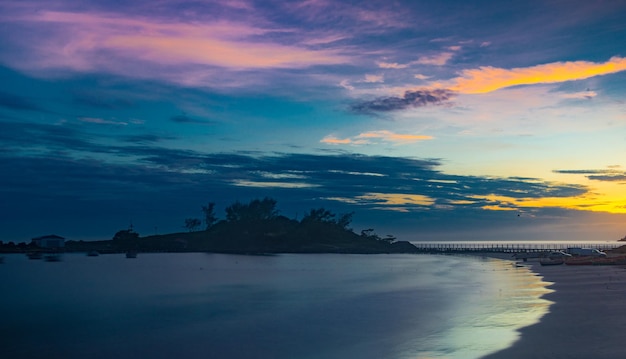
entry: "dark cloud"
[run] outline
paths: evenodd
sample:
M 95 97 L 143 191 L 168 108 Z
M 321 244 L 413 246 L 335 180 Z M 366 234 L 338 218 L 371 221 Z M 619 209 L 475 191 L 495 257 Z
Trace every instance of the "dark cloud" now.
M 80 105 L 101 109 L 114 110 L 126 109 L 135 106 L 134 102 L 128 99 L 121 98 L 109 97 L 105 94 L 80 93 L 74 95 L 74 103 Z
M 552 172 L 556 173 L 565 174 L 596 174 L 605 173 L 608 171 L 606 170 L 555 170 Z
M 23 97 L 8 93 L 0 91 L 0 107 L 8 108 L 12 110 L 27 111 L 31 111 L 48 112 L 42 108 L 38 105 L 27 99 Z
M 563 174 L 575 174 L 586 175 L 586 177 L 591 180 L 603 181 L 612 182 L 619 182 L 626 181 L 626 172 L 609 169 L 601 170 L 591 170 L 556 170 L 552 172 Z
M 200 119 L 190 117 L 186 115 L 177 115 L 171 117 L 170 120 L 177 123 L 183 123 L 202 124 L 206 125 L 210 124 L 214 123 L 211 121 Z
M 452 91 L 445 89 L 437 89 L 431 90 L 423 89 L 425 90 L 410 91 L 406 91 L 402 97 L 382 97 L 369 101 L 365 101 L 352 105 L 351 108 L 354 112 L 368 113 L 375 112 L 384 112 L 400 110 L 415 107 L 423 107 L 429 105 L 441 105 L 449 102 L 454 94 Z
M 626 181 L 626 173 L 621 174 L 601 175 L 591 175 L 586 177 L 590 179 L 591 180 L 606 181 L 613 182 L 617 182 Z
M 157 226 L 163 231 L 179 231 L 185 218 L 200 215 L 200 206 L 209 201 L 216 202 L 221 209 L 235 201 L 269 196 L 277 199 L 282 213 L 291 217 L 310 209 L 324 207 L 339 213 L 355 211 L 359 222 L 368 227 L 384 225 L 390 216 L 399 221 L 430 226 L 434 223 L 445 226 L 471 225 L 471 218 L 518 218 L 507 213 L 487 214 L 483 207 L 490 204 L 513 209 L 513 204 L 485 199 L 493 196 L 507 198 L 575 197 L 587 191 L 583 186 L 550 183 L 528 178 L 491 178 L 476 176 L 458 176 L 441 173 L 441 160 L 379 156 L 368 156 L 348 153 L 312 154 L 247 152 L 211 153 L 159 147 L 160 136 L 139 135 L 129 144 L 129 136 L 118 142 L 98 143 L 80 127 L 0 122 L 0 147 L 12 151 L 0 151 L 0 210 L 7 215 L 1 219 L 4 226 L 29 238 L 39 233 L 30 233 L 24 219 L 34 217 L 38 228 L 44 223 L 65 228 L 61 235 L 71 235 L 66 231 L 100 232 L 109 237 L 117 230 L 126 226 L 131 218 L 141 232 Z M 410 201 L 412 195 L 425 196 L 433 202 Z M 394 196 L 401 200 L 387 202 L 386 196 Z M 36 213 L 47 213 L 44 220 Z
M 41 150 L 46 152 L 74 150 L 92 152 L 109 152 L 110 148 L 96 145 L 88 141 L 89 136 L 70 127 L 55 125 L 14 122 L 0 122 L 0 145 L 11 147 L 16 155 L 21 151 L 26 151 Z
M 167 140 L 173 140 L 177 138 L 173 136 L 163 136 L 151 134 L 140 134 L 136 135 L 128 136 L 121 138 L 122 141 L 130 143 L 147 144 L 152 144 L 161 142 Z

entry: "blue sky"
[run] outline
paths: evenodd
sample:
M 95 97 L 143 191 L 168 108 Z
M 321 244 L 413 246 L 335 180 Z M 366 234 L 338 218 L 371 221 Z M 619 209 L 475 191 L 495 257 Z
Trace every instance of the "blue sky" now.
M 325 207 L 337 213 L 354 212 L 354 230 L 369 228 L 407 240 L 532 240 L 616 240 L 626 234 L 626 44 L 625 3 L 620 1 L 528 1 L 521 3 L 494 1 L 369 1 L 358 4 L 327 0 L 291 1 L 58 1 L 3 1 L 0 6 L 0 241 L 25 241 L 42 234 L 55 233 L 71 239 L 106 239 L 132 223 L 141 235 L 182 231 L 185 218 L 201 216 L 201 206 L 215 201 L 219 217 L 230 203 L 269 196 L 276 199 L 281 213 L 294 219 L 313 208 Z

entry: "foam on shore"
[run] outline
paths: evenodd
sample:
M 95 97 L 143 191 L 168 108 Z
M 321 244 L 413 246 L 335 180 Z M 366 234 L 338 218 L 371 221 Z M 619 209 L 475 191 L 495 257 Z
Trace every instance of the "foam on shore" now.
M 545 281 L 555 283 L 549 287 L 554 290 L 543 298 L 554 302 L 549 311 L 539 323 L 520 329 L 520 339 L 507 349 L 488 355 L 483 359 L 548 358 L 552 359 L 565 358 L 603 358 L 608 359 L 624 357 L 624 331 L 626 327 L 626 317 L 623 313 L 626 308 L 626 269 L 622 266 L 542 266 L 535 262 L 528 262 L 527 265 Z

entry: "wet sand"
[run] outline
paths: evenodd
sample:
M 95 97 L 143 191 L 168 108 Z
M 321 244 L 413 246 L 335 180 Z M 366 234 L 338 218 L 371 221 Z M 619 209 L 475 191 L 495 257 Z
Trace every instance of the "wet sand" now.
M 483 357 L 483 359 L 548 358 L 552 359 L 559 358 L 575 359 L 580 358 L 596 358 L 611 359 L 626 358 L 626 268 L 622 266 L 574 266 L 570 265 L 542 266 L 536 262 L 527 262 L 533 271 L 543 277 L 544 281 L 555 283 L 548 288 L 555 291 L 544 296 L 544 298 L 553 302 L 548 313 L 538 323 L 520 330 L 520 339 L 507 349 Z

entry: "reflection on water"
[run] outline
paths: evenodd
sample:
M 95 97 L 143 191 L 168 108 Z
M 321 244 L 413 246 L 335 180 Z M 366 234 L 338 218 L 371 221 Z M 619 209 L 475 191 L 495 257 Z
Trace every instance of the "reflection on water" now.
M 42 353 L 65 358 L 170 358 L 176 356 L 190 358 L 475 358 L 508 346 L 516 339 L 515 329 L 534 323 L 546 312 L 550 302 L 538 298 L 547 291 L 544 283 L 525 268 L 516 268 L 509 262 L 471 257 L 419 255 L 308 255 L 250 256 L 206 254 L 144 254 L 130 261 L 123 254 L 92 257 L 67 254 L 60 263 L 29 261 L 25 256 L 7 256 L 0 270 L 0 315 L 3 321 L 2 352 L 13 358 L 41 357 Z

